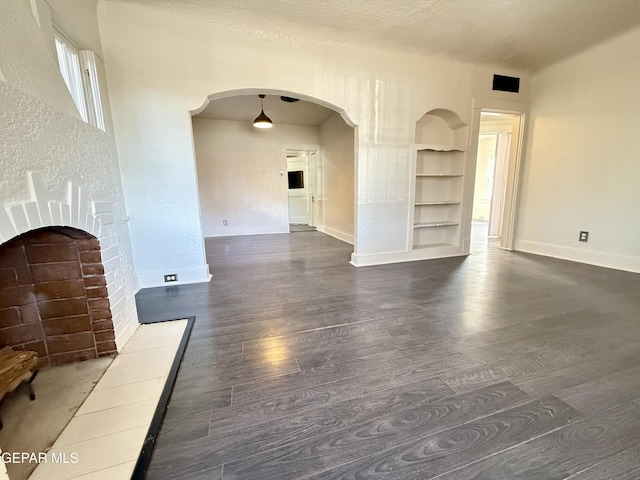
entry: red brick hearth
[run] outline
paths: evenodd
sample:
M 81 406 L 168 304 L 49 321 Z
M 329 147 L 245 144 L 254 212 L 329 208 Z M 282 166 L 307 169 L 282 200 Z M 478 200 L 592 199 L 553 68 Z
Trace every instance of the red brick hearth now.
M 99 243 L 95 237 L 80 230 L 64 227 L 57 227 L 30 231 L 0 246 L 0 347 L 5 346 L 36 351 L 39 356 L 39 365 L 59 365 L 72 362 L 113 355 L 117 352 L 110 308 Z

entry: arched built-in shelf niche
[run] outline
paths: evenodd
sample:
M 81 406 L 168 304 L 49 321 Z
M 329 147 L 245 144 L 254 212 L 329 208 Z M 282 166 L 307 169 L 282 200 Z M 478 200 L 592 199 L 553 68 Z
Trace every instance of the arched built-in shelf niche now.
M 460 222 L 462 205 L 466 154 L 468 139 L 468 126 L 457 113 L 446 109 L 434 109 L 426 113 L 416 124 L 415 165 L 415 182 L 412 224 L 413 232 L 413 251 L 418 253 L 419 258 L 437 258 L 462 254 Z

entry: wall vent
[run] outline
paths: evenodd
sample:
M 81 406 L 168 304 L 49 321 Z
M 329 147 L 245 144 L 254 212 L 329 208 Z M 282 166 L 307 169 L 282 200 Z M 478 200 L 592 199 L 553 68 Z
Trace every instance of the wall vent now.
M 493 86 L 492 90 L 497 91 L 503 91 L 517 93 L 519 92 L 520 82 L 520 78 L 500 75 L 494 73 L 493 80 Z

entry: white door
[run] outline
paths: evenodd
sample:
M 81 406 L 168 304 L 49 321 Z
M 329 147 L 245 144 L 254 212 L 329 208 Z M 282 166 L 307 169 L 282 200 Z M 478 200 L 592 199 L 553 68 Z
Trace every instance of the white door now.
M 310 224 L 310 208 L 308 155 L 306 151 L 300 151 L 294 152 L 292 151 L 287 153 L 288 187 L 289 219 L 289 224 Z
M 488 236 L 492 237 L 500 237 L 500 233 L 502 228 L 504 202 L 505 198 L 507 175 L 506 176 L 508 166 L 511 136 L 511 133 L 502 133 L 497 135 L 497 140 L 495 156 L 496 160 L 495 166 L 493 188 L 491 199 L 491 205 Z
M 309 151 L 309 173 L 310 171 L 309 185 L 311 189 L 309 193 L 311 199 L 310 225 L 316 227 L 321 228 L 323 224 L 322 213 L 322 200 L 321 196 L 322 188 L 322 170 L 321 157 L 318 151 Z

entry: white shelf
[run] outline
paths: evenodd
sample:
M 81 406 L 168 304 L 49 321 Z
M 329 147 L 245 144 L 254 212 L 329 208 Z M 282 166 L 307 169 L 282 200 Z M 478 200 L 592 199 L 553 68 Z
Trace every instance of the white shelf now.
M 428 174 L 418 173 L 417 172 L 416 177 L 440 177 L 444 178 L 451 177 L 459 177 L 463 176 L 462 174 L 458 174 L 438 173 L 430 173 Z
M 413 207 L 410 213 L 410 221 L 412 225 L 413 249 L 419 251 L 414 257 L 418 259 L 437 258 L 455 255 L 460 252 L 462 244 L 460 222 L 462 212 L 464 177 L 466 169 L 468 132 L 467 124 L 453 111 L 441 108 L 436 108 L 426 113 L 416 124 L 416 131 L 413 155 L 415 162 L 413 186 Z
M 429 206 L 448 205 L 457 205 L 461 203 L 460 201 L 430 201 L 428 202 L 421 202 L 415 203 L 415 206 Z
M 457 222 L 443 221 L 439 221 L 437 222 L 426 222 L 414 224 L 414 228 L 428 228 L 441 227 L 456 226 L 460 224 Z
M 466 146 L 460 145 L 435 144 L 416 144 L 415 146 L 416 150 L 421 151 L 429 151 L 452 152 L 466 152 Z

